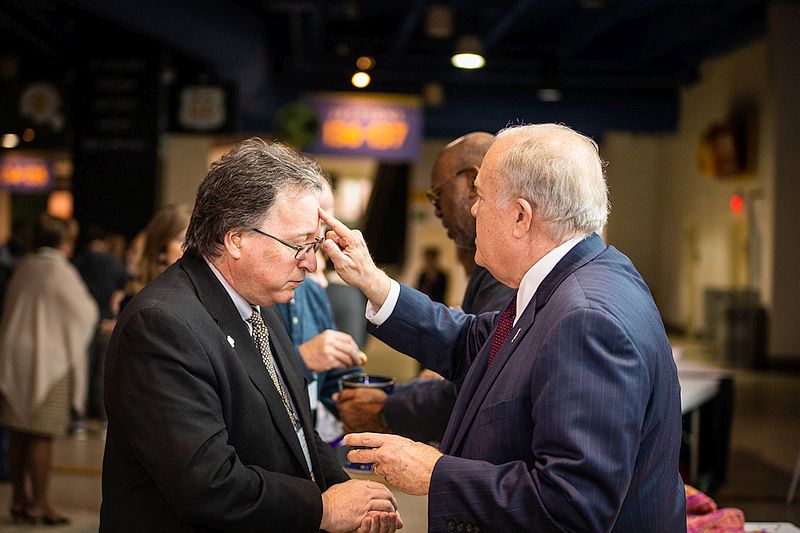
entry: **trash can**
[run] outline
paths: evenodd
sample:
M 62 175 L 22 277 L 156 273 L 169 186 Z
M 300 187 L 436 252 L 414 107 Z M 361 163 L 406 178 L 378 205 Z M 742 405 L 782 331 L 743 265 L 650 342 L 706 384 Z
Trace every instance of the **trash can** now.
M 763 369 L 766 365 L 767 333 L 767 315 L 764 307 L 747 303 L 735 303 L 728 308 L 725 313 L 726 334 L 725 345 L 725 350 L 727 361 L 732 366 L 740 368 Z

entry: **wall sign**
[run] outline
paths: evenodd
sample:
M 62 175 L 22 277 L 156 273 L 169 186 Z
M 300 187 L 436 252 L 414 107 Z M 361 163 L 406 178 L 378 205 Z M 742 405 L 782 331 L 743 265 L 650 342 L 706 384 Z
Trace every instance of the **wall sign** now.
M 308 152 L 323 154 L 348 155 L 374 157 L 386 162 L 407 162 L 417 160 L 423 133 L 423 120 L 421 100 L 416 96 L 378 94 L 368 95 L 345 93 L 316 93 L 305 98 L 305 102 L 316 111 L 319 121 L 319 132 L 315 140 L 306 148 Z
M 16 192 L 25 192 L 29 193 L 40 192 L 46 192 L 52 189 L 54 184 L 52 167 L 49 161 L 43 158 L 15 155 L 6 155 L 0 161 L 0 188 Z

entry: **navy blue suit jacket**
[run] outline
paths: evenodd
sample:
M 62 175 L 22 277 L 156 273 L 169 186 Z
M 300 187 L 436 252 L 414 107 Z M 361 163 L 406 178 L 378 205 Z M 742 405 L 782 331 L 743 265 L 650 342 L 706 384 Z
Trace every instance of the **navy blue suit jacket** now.
M 434 468 L 429 495 L 429 531 L 438 532 L 460 524 L 485 531 L 622 531 L 672 532 L 685 530 L 685 495 L 678 471 L 681 430 L 680 391 L 676 369 L 660 316 L 643 279 L 625 256 L 593 235 L 576 245 L 542 282 L 487 371 L 488 341 L 498 320 L 498 313 L 471 315 L 455 312 L 404 286 L 395 310 L 383 326 L 371 329 L 375 336 L 459 384 L 460 392 L 442 443 L 443 456 Z
M 446 380 L 419 380 L 409 385 L 396 387 L 394 393 L 387 398 L 382 413 L 390 432 L 399 434 L 415 440 L 426 442 L 441 442 L 457 396 L 456 384 Z M 469 277 L 462 304 L 462 311 L 473 314 L 504 309 L 508 301 L 515 291 L 497 280 L 485 268 L 475 265 Z

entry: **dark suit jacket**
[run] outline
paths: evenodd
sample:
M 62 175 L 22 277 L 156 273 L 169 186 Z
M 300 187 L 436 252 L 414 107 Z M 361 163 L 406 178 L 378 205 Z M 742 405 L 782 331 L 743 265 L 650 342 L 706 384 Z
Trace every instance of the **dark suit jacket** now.
M 385 402 L 382 414 L 391 432 L 424 442 L 441 442 L 457 396 L 457 387 L 450 381 L 425 380 L 415 382 L 406 386 L 396 387 L 394 392 Z M 476 265 L 469 277 L 462 304 L 462 310 L 466 313 L 474 314 L 502 310 L 514 293 L 514 290 L 498 281 L 484 268 Z
M 686 531 L 685 497 L 678 470 L 681 429 L 680 390 L 675 366 L 659 314 L 643 280 L 626 257 L 593 235 L 576 245 L 543 281 L 487 371 L 489 339 L 500 314 L 466 315 L 435 304 L 416 291 L 403 286 L 395 312 L 372 334 L 460 384 L 459 396 L 442 443 L 443 456 L 434 468 L 429 493 L 429 530 L 435 532 L 471 525 L 483 531 L 631 531 L 664 532 Z
M 126 307 L 113 334 L 106 362 L 106 405 L 108 412 L 108 429 L 103 469 L 103 501 L 101 511 L 101 531 L 117 532 L 134 531 L 317 531 L 322 516 L 321 494 L 328 486 L 348 479 L 329 447 L 314 434 L 301 371 L 292 353 L 292 345 L 274 310 L 266 308 L 262 313 L 269 328 L 273 352 L 306 432 L 316 483 L 311 481 L 302 450 L 282 403 L 246 326 L 229 296 L 203 259 L 187 255 L 144 289 Z

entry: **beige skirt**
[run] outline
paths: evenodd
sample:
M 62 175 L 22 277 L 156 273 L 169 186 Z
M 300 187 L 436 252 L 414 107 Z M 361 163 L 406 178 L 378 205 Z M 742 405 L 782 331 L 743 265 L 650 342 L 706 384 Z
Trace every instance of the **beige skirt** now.
M 0 424 L 14 431 L 51 437 L 57 437 L 64 436 L 67 432 L 70 420 L 70 402 L 71 377 L 69 372 L 54 384 L 49 391 L 47 396 L 43 402 L 31 410 L 27 419 L 21 420 L 15 414 L 4 397 L 0 396 Z

